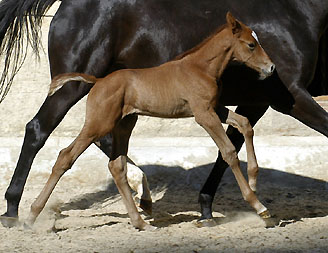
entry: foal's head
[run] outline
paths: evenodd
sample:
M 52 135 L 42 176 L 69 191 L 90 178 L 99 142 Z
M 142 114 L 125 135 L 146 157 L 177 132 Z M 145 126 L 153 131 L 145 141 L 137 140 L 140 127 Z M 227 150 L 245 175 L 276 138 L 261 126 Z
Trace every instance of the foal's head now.
M 241 22 L 235 19 L 229 11 L 226 16 L 227 21 L 228 29 L 231 29 L 233 37 L 232 54 L 232 59 L 239 62 L 243 63 L 258 72 L 261 80 L 264 79 L 272 74 L 275 68 L 275 66 L 272 62 L 269 57 L 261 46 L 255 32 Z

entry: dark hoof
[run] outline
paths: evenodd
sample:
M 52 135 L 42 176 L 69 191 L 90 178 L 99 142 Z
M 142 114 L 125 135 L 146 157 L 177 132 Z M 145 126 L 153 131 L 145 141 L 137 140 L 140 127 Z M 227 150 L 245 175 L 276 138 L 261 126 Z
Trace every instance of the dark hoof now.
M 214 219 L 210 218 L 212 219 L 201 219 L 196 221 L 195 223 L 196 227 L 200 228 L 207 227 L 213 227 L 217 225 L 217 224 Z
M 20 225 L 18 217 L 12 217 L 8 216 L 6 213 L 0 216 L 0 218 L 1 224 L 5 227 L 9 228 L 16 227 Z
M 149 215 L 152 215 L 152 201 L 148 200 L 140 199 L 142 200 L 138 201 L 139 205 L 140 208 Z

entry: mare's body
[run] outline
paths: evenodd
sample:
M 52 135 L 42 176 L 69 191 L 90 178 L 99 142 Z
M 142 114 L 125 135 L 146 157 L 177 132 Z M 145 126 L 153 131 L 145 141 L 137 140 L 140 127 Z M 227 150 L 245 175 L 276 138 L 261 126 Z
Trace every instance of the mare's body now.
M 124 0 L 84 0 L 76 1 L 64 0 L 61 4 L 51 23 L 49 34 L 49 57 L 52 76 L 67 72 L 83 72 L 100 77 L 114 70 L 122 68 L 139 68 L 155 66 L 171 59 L 182 52 L 194 46 L 211 33 L 220 25 L 224 23 L 224 14 L 229 10 L 257 32 L 263 46 L 277 67 L 277 73 L 263 81 L 257 80 L 257 74 L 244 67 L 238 66 L 228 67 L 223 76 L 223 89 L 220 102 L 225 105 L 238 105 L 237 112 L 247 117 L 253 126 L 270 106 L 283 113 L 288 114 L 328 137 L 328 115 L 310 96 L 327 94 L 327 38 L 328 2 L 324 0 L 305 1 L 293 0 L 283 1 L 273 0 L 269 1 L 257 0 L 246 1 L 242 0 L 206 0 L 202 1 L 194 0 L 189 1 L 161 0 L 134 1 Z M 62 88 L 53 96 L 47 98 L 34 118 L 27 124 L 24 142 L 14 175 L 6 193 L 7 209 L 5 216 L 18 217 L 18 206 L 26 180 L 34 158 L 49 136 L 72 106 L 90 91 L 90 86 L 82 83 L 76 83 Z M 23 13 L 31 4 L 40 2 L 39 8 L 41 15 L 45 8 L 55 2 L 50 0 L 2 0 L 0 7 L 1 22 L 0 39 L 4 36 L 6 30 L 16 16 Z M 212 218 L 211 205 L 218 185 L 227 166 L 220 155 L 200 194 L 200 200 L 202 211 L 202 218 Z M 244 141 L 242 135 L 236 130 L 229 128 L 228 135 L 238 151 Z M 111 149 L 111 136 L 106 136 L 100 142 L 100 148 L 109 156 Z M 238 96 L 235 90 L 241 91 Z M 26 14 L 35 13 L 30 10 Z M 102 58 L 102 63 L 97 62 Z

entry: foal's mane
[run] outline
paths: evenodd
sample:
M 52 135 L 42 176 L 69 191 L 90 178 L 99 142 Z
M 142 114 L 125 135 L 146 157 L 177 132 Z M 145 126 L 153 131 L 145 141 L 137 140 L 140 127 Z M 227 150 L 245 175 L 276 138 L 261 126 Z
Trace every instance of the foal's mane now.
M 195 52 L 201 48 L 203 46 L 216 35 L 227 27 L 227 24 L 225 24 L 221 26 L 210 35 L 201 42 L 192 48 L 180 54 L 173 59 L 175 60 L 179 60 Z

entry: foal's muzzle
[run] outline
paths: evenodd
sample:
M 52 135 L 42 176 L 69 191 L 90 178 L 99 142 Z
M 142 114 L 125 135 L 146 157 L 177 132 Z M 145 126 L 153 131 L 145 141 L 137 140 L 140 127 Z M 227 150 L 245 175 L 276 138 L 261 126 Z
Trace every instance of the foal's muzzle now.
M 275 65 L 274 64 L 270 64 L 268 67 L 264 68 L 262 68 L 262 72 L 266 78 L 267 77 L 268 77 L 272 75 L 275 69 Z

